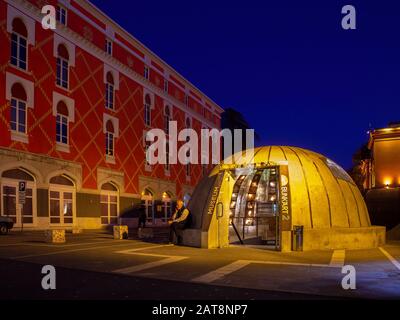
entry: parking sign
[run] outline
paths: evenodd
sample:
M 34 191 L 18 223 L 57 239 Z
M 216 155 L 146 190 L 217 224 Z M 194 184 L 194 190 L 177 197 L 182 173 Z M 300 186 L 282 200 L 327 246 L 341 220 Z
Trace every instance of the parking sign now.
M 26 182 L 24 181 L 20 181 L 19 184 L 19 204 L 23 205 L 24 203 L 25 205 L 26 195 Z

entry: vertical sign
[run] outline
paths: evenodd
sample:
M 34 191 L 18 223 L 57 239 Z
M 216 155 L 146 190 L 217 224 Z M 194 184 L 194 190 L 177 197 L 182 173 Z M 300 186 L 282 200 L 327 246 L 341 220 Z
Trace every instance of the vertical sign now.
M 282 231 L 291 231 L 292 218 L 290 198 L 290 194 L 289 173 L 288 166 L 284 165 L 280 167 L 280 207 L 281 225 Z
M 19 183 L 18 202 L 20 204 L 21 216 L 21 231 L 23 231 L 24 216 L 23 211 L 23 205 L 25 204 L 26 200 L 26 182 L 24 181 L 20 181 Z

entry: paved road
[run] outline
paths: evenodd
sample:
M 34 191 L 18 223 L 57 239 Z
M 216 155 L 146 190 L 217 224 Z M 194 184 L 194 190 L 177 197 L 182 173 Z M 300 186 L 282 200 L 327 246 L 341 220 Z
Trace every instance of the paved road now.
M 108 233 L 91 233 L 77 235 L 68 235 L 67 245 L 51 245 L 45 244 L 41 233 L 16 233 L 0 238 L 0 273 L 5 279 L 6 290 L 0 293 L 3 299 L 33 298 L 110 299 L 287 299 L 344 298 L 400 299 L 400 243 L 394 243 L 378 249 L 347 251 L 342 250 L 295 253 L 279 253 L 252 247 L 231 247 L 226 249 L 210 250 L 171 246 L 160 243 L 148 243 L 137 240 L 114 241 Z M 42 265 L 54 265 L 57 270 L 57 290 L 49 293 L 41 289 L 41 269 Z M 353 265 L 357 272 L 357 290 L 346 291 L 341 288 L 343 265 Z

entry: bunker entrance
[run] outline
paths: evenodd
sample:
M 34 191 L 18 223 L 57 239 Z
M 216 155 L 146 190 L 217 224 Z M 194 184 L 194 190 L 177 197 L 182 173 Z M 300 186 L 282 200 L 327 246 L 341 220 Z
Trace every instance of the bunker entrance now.
M 235 174 L 236 180 L 234 185 L 230 203 L 230 227 L 229 229 L 230 243 L 235 244 L 258 245 L 264 245 L 267 249 L 280 250 L 281 229 L 280 218 L 280 198 L 279 189 L 280 179 L 279 166 L 270 166 L 272 167 L 256 168 L 236 169 Z

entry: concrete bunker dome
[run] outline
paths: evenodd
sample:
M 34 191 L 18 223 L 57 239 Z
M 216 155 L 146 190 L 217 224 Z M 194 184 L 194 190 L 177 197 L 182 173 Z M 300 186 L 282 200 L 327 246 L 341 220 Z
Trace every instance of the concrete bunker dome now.
M 289 178 L 292 215 L 292 225 L 301 225 L 308 229 L 359 227 L 370 227 L 371 223 L 366 205 L 358 188 L 352 179 L 343 168 L 322 155 L 302 148 L 282 146 L 266 146 L 254 150 L 254 157 L 250 159 L 245 157 L 235 165 L 248 167 L 254 164 L 287 164 L 289 168 Z M 210 175 L 218 173 L 221 167 L 216 167 Z
M 268 176 L 269 168 L 276 168 L 278 191 L 274 205 L 278 218 L 278 232 L 277 240 L 280 251 L 289 251 L 293 249 L 292 245 L 294 237 L 293 232 L 295 226 L 304 226 L 304 250 L 337 249 L 359 249 L 376 247 L 385 243 L 385 228 L 371 225 L 367 207 L 357 186 L 345 170 L 328 158 L 315 152 L 297 147 L 283 146 L 266 146 L 254 149 L 250 156 L 246 154 L 236 162 L 230 158 L 214 168 L 210 175 L 202 180 L 194 191 L 189 206 L 194 218 L 192 229 L 187 232 L 188 245 L 199 247 L 214 248 L 228 246 L 232 237 L 232 224 L 238 213 L 247 218 L 250 190 L 255 184 L 259 195 L 261 183 L 253 179 L 258 175 Z M 288 186 L 287 200 L 289 209 L 287 214 L 283 208 L 283 193 L 280 188 L 284 185 Z M 258 213 L 258 201 L 253 197 L 251 206 L 254 219 Z M 241 179 L 248 182 L 247 189 L 242 186 L 240 191 L 234 191 Z M 239 203 L 240 196 L 243 204 L 235 207 L 235 214 L 232 210 L 233 202 Z M 262 220 L 261 215 L 256 218 Z M 268 204 L 264 202 L 260 206 Z M 286 221 L 282 220 L 289 217 Z

